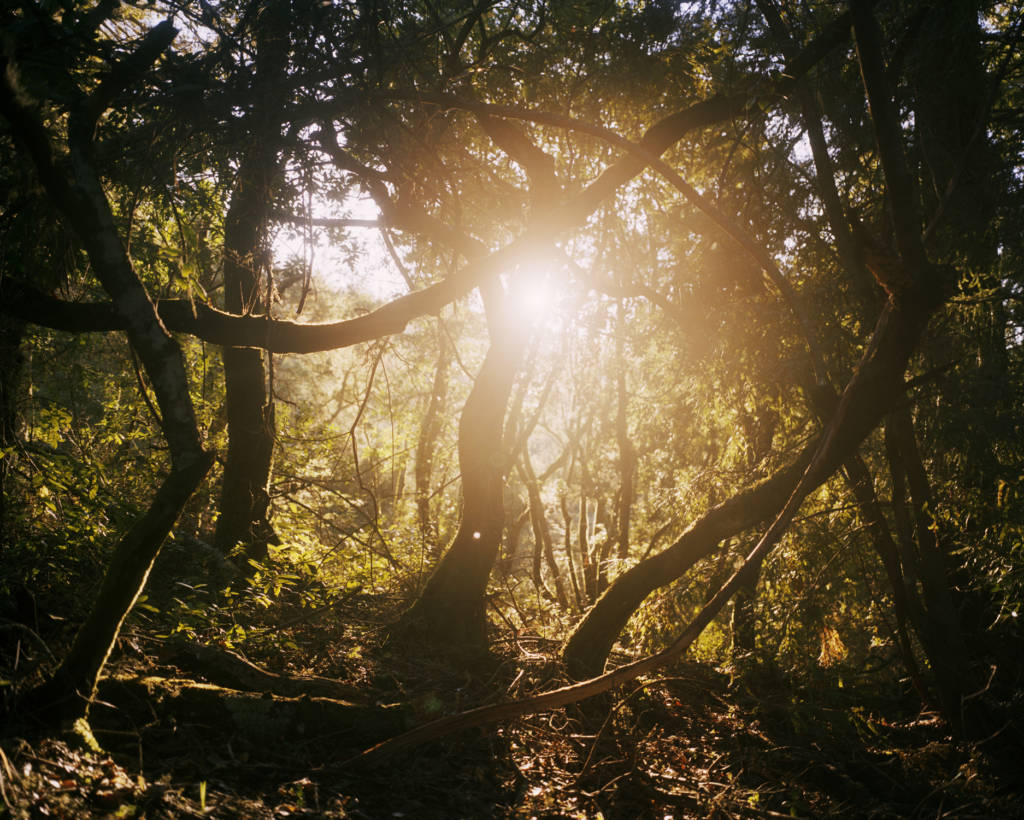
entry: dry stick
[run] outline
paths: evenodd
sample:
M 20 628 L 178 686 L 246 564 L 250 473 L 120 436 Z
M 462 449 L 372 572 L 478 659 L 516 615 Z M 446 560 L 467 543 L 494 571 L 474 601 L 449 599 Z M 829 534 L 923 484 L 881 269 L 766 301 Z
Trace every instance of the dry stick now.
M 356 432 L 370 398 L 377 369 L 381 365 L 385 349 L 383 344 L 374 358 L 365 393 L 352 424 L 349 429 L 355 474 L 359 488 L 367 495 L 371 503 L 373 515 L 367 518 L 374 533 L 378 538 L 381 544 L 382 555 L 394 569 L 402 569 L 402 565 L 395 558 L 380 528 L 379 519 L 379 506 L 375 492 L 366 486 L 363 480 L 359 457 Z
M 647 688 L 673 680 L 679 680 L 674 677 L 662 677 L 643 682 L 618 701 L 608 713 L 600 728 L 594 738 L 582 767 L 573 780 L 573 784 L 577 785 L 589 769 L 602 737 L 616 715 L 633 697 Z
M 10 619 L 5 617 L 0 617 L 0 629 L 21 629 L 29 633 L 43 648 L 52 661 L 57 661 L 56 657 L 49 647 L 45 640 L 35 631 L 27 625 Z M 16 661 L 14 665 L 15 671 L 17 667 Z
M 10 781 L 13 785 L 18 778 L 16 772 L 7 757 L 2 748 L 0 748 L 0 796 L 8 809 L 13 814 L 14 807 L 9 799 L 4 785 L 5 781 Z
M 677 517 L 673 517 L 657 529 L 650 539 L 641 560 L 645 559 L 649 556 L 660 539 L 677 521 Z
M 410 292 L 415 291 L 415 285 L 409 272 L 403 263 L 397 252 L 389 229 L 385 227 L 381 229 L 380 235 L 389 255 L 409 289 Z
M 160 429 L 163 429 L 163 421 L 159 412 L 151 400 L 143 375 L 135 348 L 129 345 L 129 351 L 138 387 L 139 393 L 150 413 Z

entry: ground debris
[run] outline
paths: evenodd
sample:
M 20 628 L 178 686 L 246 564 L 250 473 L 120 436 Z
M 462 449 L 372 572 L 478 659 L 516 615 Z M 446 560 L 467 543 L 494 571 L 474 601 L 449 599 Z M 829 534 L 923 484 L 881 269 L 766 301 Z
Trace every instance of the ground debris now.
M 382 767 L 355 771 L 345 763 L 362 748 L 358 733 L 325 731 L 317 698 L 271 696 L 189 681 L 163 658 L 136 653 L 113 666 L 89 721 L 102 752 L 87 751 L 76 736 L 35 736 L 22 724 L 19 735 L 0 736 L 0 818 L 223 818 L 659 818 L 1010 818 L 1023 817 L 1020 782 L 1006 745 L 954 742 L 941 722 L 891 709 L 868 710 L 858 692 L 825 686 L 800 687 L 780 680 L 753 693 L 710 665 L 686 662 L 590 701 L 482 729 L 471 729 L 399 751 Z M 402 725 L 422 723 L 443 715 L 513 697 L 525 697 L 564 683 L 550 645 L 519 641 L 502 644 L 492 663 L 476 677 L 401 655 L 361 651 L 348 682 L 362 691 L 375 714 L 390 704 L 403 703 Z M 259 662 L 281 675 L 297 658 L 266 653 Z M 225 703 L 241 704 L 257 724 L 264 707 L 267 717 L 256 727 L 238 721 Z M 322 664 L 303 665 L 306 675 L 338 673 L 327 653 Z M 353 706 L 329 704 L 333 713 Z

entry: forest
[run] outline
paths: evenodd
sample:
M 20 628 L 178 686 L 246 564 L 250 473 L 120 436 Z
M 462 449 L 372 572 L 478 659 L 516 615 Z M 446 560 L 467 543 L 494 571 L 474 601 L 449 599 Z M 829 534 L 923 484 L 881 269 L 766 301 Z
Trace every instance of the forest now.
M 1024 134 L 1024 5 L 981 0 L 25 0 L 0 8 L 0 817 L 1024 818 Z

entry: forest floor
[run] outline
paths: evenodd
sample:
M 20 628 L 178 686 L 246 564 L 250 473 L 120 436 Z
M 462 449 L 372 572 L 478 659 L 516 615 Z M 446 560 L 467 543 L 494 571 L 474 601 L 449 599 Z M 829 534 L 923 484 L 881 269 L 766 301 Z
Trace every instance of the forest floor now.
M 216 659 L 236 659 L 222 643 L 200 661 L 153 636 L 152 624 L 136 622 L 125 631 L 89 719 L 95 747 L 74 731 L 44 732 L 17 717 L 0 734 L 0 815 L 16 818 L 277 818 L 300 817 L 371 818 L 731 818 L 735 817 L 1024 818 L 1024 762 L 1004 739 L 1015 726 L 982 743 L 956 742 L 936 716 L 912 712 L 864 687 L 796 686 L 775 673 L 753 670 L 738 681 L 711 666 L 686 662 L 583 704 L 449 735 L 361 765 L 350 759 L 373 741 L 341 732 L 328 722 L 285 726 L 258 705 L 279 701 L 265 693 L 247 702 L 252 724 L 240 724 L 226 696 Z M 367 649 L 367 638 L 393 614 L 379 601 L 354 597 L 341 610 L 289 619 L 279 611 L 273 617 L 290 624 L 243 643 L 249 659 L 292 684 L 296 674 L 328 676 L 371 708 L 400 703 L 398 730 L 474 706 L 521 697 L 561 685 L 553 643 L 522 633 L 496 641 L 492 660 L 474 676 L 404 654 Z M 167 695 L 141 698 L 116 682 L 171 679 L 207 680 L 213 704 Z M 281 704 L 311 703 L 302 697 L 280 700 Z M 395 732 L 377 727 L 378 740 Z

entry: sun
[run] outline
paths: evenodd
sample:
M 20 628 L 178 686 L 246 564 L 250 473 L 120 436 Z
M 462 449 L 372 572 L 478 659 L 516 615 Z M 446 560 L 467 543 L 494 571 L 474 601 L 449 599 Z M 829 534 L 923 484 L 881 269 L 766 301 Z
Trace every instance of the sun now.
M 533 274 L 527 274 L 512 283 L 511 295 L 519 308 L 523 311 L 531 314 L 540 313 L 546 310 L 550 306 L 552 295 L 548 276 Z
M 539 318 L 549 310 L 554 299 L 554 292 L 549 271 L 537 268 L 518 270 L 508 281 L 508 298 L 515 315 L 531 321 Z

